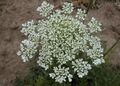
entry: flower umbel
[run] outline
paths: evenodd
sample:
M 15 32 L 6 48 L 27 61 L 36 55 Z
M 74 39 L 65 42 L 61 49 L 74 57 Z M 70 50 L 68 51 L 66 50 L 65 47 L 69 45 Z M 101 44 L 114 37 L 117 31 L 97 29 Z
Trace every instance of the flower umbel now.
M 59 67 L 55 67 L 53 68 L 54 72 L 55 73 L 50 73 L 50 75 L 49 73 L 50 77 L 54 79 L 55 77 L 55 81 L 61 83 L 63 83 L 64 80 L 66 83 L 66 78 L 68 78 L 68 81 L 71 82 L 73 77 L 74 76 L 69 73 L 69 68 L 61 67 L 61 65 L 57 66 Z
M 54 6 L 50 4 L 45 1 L 44 0 L 40 7 L 36 8 L 38 9 L 36 10 L 40 12 L 40 15 L 45 16 L 46 16 L 51 13 L 54 7 Z
M 23 33 L 27 36 L 27 40 L 26 38 L 20 45 L 20 50 L 17 54 L 22 57 L 23 61 L 25 62 L 34 57 L 37 56 L 38 60 L 37 62 L 39 66 L 45 69 L 45 71 L 49 71 L 49 74 L 52 79 L 55 79 L 56 82 L 62 83 L 67 81 L 71 82 L 74 74 L 77 74 L 79 78 L 81 78 L 88 74 L 90 69 L 91 70 L 93 66 L 96 66 L 101 64 L 104 63 L 103 54 L 103 49 L 101 46 L 101 40 L 93 34 L 99 31 L 101 31 L 101 23 L 100 23 L 94 18 L 92 18 L 90 22 L 86 25 L 83 21 L 85 20 L 86 16 L 85 11 L 80 9 L 78 9 L 76 14 L 74 17 L 71 13 L 73 12 L 74 8 L 72 3 L 65 2 L 62 8 L 63 9 L 58 9 L 54 10 L 54 6 L 44 1 L 41 5 L 41 6 L 37 8 L 37 11 L 39 11 L 41 16 L 46 17 L 42 19 L 35 22 L 33 20 L 26 23 L 22 25 L 23 27 L 21 31 Z M 37 55 L 34 54 L 39 54 Z
M 77 59 L 74 61 L 72 61 L 72 66 L 73 64 L 72 68 L 74 68 L 74 72 L 77 72 L 78 77 L 81 78 L 86 75 L 87 75 L 89 70 L 91 69 L 91 65 L 90 64 L 89 65 L 87 61 L 83 61 L 83 59 Z

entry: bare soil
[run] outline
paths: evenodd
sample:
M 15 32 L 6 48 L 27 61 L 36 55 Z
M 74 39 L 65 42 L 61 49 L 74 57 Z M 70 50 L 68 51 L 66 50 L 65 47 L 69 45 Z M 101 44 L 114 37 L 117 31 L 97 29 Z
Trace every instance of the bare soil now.
M 17 56 L 16 53 L 18 51 L 21 40 L 24 39 L 24 35 L 20 33 L 21 25 L 24 22 L 32 19 L 35 20 L 39 18 L 37 11 L 36 13 L 36 9 L 38 6 L 43 1 L 41 0 L 0 0 L 0 86 L 14 86 L 13 84 L 16 77 L 20 77 L 22 78 L 27 73 L 28 69 L 26 63 L 23 63 L 20 57 Z M 88 20 L 93 16 L 100 21 L 103 25 L 103 30 L 99 35 L 105 42 L 106 40 L 107 49 L 108 49 L 117 41 L 120 36 L 120 8 L 119 3 L 115 4 L 115 2 L 107 2 L 103 0 L 103 1 L 101 0 L 100 4 L 98 9 L 90 9 L 88 13 L 88 17 L 87 20 Z M 120 52 L 119 54 L 120 48 L 120 43 L 119 43 L 114 52 L 110 53 L 109 57 L 112 59 L 112 64 L 115 65 L 120 65 Z

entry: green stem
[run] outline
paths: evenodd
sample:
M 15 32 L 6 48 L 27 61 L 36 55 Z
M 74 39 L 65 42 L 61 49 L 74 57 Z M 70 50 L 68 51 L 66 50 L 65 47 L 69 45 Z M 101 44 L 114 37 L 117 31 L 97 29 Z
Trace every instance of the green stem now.
M 120 39 L 120 37 L 113 45 L 112 47 L 108 49 L 106 53 L 105 52 L 104 57 L 106 57 L 113 48 L 119 43 Z

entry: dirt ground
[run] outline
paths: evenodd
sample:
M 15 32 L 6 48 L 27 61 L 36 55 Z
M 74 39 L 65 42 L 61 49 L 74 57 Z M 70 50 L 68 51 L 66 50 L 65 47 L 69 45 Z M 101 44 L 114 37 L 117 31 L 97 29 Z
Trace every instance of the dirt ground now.
M 0 86 L 14 86 L 13 84 L 16 77 L 22 77 L 26 74 L 27 70 L 27 66 L 26 63 L 23 63 L 20 57 L 17 56 L 16 53 L 18 51 L 21 40 L 24 39 L 24 35 L 20 33 L 21 25 L 24 22 L 32 19 L 35 20 L 39 18 L 38 14 L 36 11 L 36 9 L 41 2 L 42 0 L 0 0 Z M 89 10 L 88 15 L 88 20 L 93 16 L 100 21 L 103 25 L 103 30 L 99 35 L 105 42 L 106 40 L 107 49 L 108 49 L 117 41 L 120 36 L 120 6 L 117 5 L 113 2 L 107 2 L 103 0 L 99 6 L 99 8 L 97 9 L 93 9 Z M 109 57 L 113 59 L 112 60 L 113 65 L 120 65 L 120 52 L 119 54 L 120 48 L 120 42 L 118 46 L 115 50 L 112 55 L 110 53 Z

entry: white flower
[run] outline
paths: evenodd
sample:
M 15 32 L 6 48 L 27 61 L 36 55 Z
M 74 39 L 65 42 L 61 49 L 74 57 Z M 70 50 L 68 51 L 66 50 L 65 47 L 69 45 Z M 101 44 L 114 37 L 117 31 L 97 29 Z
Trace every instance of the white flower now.
M 94 60 L 93 63 L 95 65 L 99 65 L 106 62 L 104 60 L 103 58 L 98 58 Z
M 73 4 L 71 3 L 65 2 L 62 8 L 62 9 L 64 13 L 68 13 L 68 14 L 72 13 L 74 8 L 73 9 Z
M 46 16 L 51 13 L 54 7 L 54 6 L 50 4 L 45 1 L 44 0 L 40 7 L 36 8 L 38 9 L 36 10 L 40 12 L 40 15 L 45 16 Z
M 49 65 L 52 65 L 52 60 L 54 59 L 52 57 L 50 57 L 49 53 L 46 52 L 45 54 L 40 54 L 40 56 L 38 58 L 40 59 L 37 62 L 39 64 L 39 66 L 43 67 L 46 70 L 49 68 Z M 46 55 L 45 55 L 46 54 Z
M 88 24 L 89 28 L 89 29 L 91 33 L 95 32 L 102 31 L 101 28 L 101 23 L 99 23 L 93 16 L 91 20 Z
M 55 77 L 55 81 L 60 83 L 64 83 L 62 82 L 67 80 L 65 79 L 68 78 L 68 81 L 71 82 L 73 77 L 69 72 L 69 68 L 62 67 L 59 65 L 58 67 L 54 67 L 53 71 L 54 69 L 54 73 L 50 73 L 50 75 L 49 73 L 50 77 L 54 79 Z
M 89 70 L 91 70 L 92 66 L 96 66 L 101 64 L 105 62 L 103 58 L 103 49 L 101 46 L 101 40 L 97 37 L 92 34 L 99 31 L 101 31 L 101 25 L 98 21 L 93 18 L 91 20 L 87 25 L 83 22 L 86 17 L 85 11 L 80 9 L 78 9 L 76 16 L 72 15 L 69 14 L 73 12 L 73 4 L 71 3 L 65 2 L 62 9 L 59 9 L 53 10 L 54 6 L 44 1 L 41 6 L 37 8 L 37 11 L 39 11 L 41 15 L 45 17 L 44 19 L 38 20 L 39 21 L 35 22 L 32 20 L 27 22 L 21 25 L 23 26 L 21 32 L 25 34 L 27 37 L 27 39 L 22 41 L 20 45 L 20 49 L 17 53 L 23 60 L 25 62 L 32 58 L 36 56 L 38 58 L 37 62 L 39 66 L 45 69 L 45 71 L 49 71 L 49 74 L 52 79 L 55 79 L 56 82 L 62 83 L 67 81 L 71 82 L 73 77 L 73 74 L 77 74 L 79 78 L 81 78 L 86 75 L 88 74 Z
M 20 45 L 20 49 L 21 47 L 20 51 L 18 51 L 17 55 L 21 56 L 23 60 L 23 62 L 25 62 L 34 57 L 32 56 L 36 53 L 37 49 L 37 44 L 31 41 L 27 40 L 23 40 L 21 44 Z
M 25 34 L 26 35 L 27 35 L 34 31 L 35 29 L 34 21 L 32 20 L 27 22 L 23 24 L 22 23 L 22 28 L 21 32 Z
M 85 20 L 85 18 L 87 15 L 86 16 L 86 11 L 81 9 L 78 9 L 77 12 L 76 17 L 80 19 L 81 20 Z
M 87 61 L 83 61 L 83 59 L 77 59 L 74 61 L 72 61 L 72 66 L 73 64 L 72 68 L 74 68 L 74 72 L 77 72 L 78 77 L 81 78 L 86 75 L 87 75 L 89 70 L 91 69 L 91 65 L 90 64 L 89 65 Z

